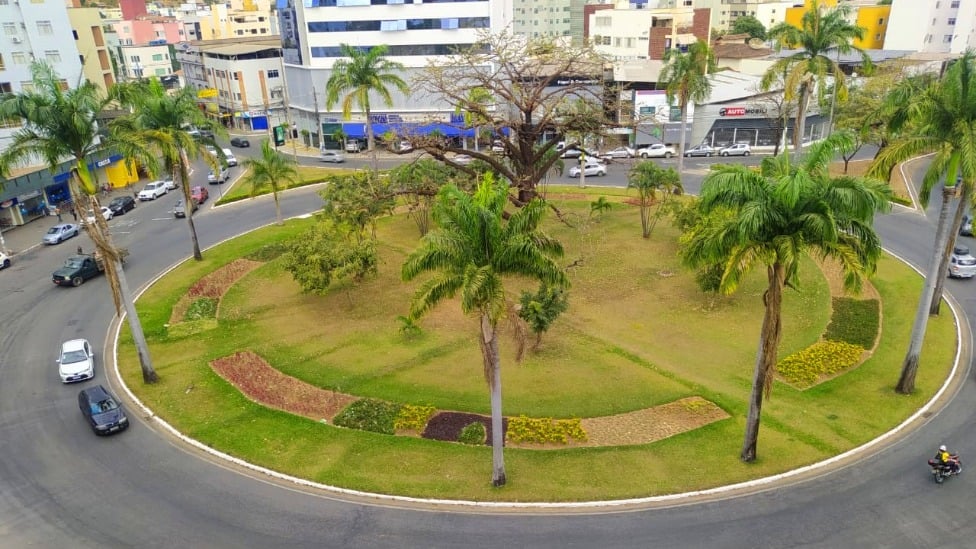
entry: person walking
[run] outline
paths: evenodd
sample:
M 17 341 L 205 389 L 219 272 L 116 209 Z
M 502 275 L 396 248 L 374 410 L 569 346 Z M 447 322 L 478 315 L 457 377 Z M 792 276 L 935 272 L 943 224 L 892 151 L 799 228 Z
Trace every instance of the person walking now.
M 55 206 L 54 211 L 54 212 L 58 219 L 58 222 L 62 222 L 62 213 L 60 207 Z
M 73 204 L 68 206 L 67 206 L 70 212 L 73 217 L 73 220 L 77 222 L 78 218 L 78 216 L 75 208 Z

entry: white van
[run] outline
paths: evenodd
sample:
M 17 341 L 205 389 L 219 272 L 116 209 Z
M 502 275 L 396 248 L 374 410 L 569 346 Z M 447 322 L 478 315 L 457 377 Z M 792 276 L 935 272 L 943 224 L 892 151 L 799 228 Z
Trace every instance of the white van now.
M 225 157 L 227 165 L 232 167 L 238 165 L 238 161 L 231 150 L 227 148 L 221 148 L 222 151 Z

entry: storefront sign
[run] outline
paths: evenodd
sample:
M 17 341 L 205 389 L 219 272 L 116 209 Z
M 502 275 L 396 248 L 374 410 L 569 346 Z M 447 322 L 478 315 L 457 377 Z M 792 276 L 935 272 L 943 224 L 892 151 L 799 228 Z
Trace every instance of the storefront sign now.
M 205 88 L 198 91 L 197 97 L 202 99 L 207 98 L 213 98 L 218 96 L 218 90 L 214 88 Z
M 767 109 L 763 107 L 726 107 L 719 110 L 719 115 L 724 117 L 729 116 L 761 115 L 765 115 L 767 113 Z
M 112 159 L 108 158 L 106 159 L 100 160 L 96 162 L 96 167 L 104 167 L 110 164 Z

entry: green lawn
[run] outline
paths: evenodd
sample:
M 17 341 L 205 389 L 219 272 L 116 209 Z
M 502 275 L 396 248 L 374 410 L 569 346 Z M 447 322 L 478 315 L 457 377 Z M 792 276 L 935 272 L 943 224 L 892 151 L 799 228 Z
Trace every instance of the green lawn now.
M 280 182 L 280 189 L 284 190 L 322 182 L 329 176 L 352 173 L 354 170 L 343 168 L 329 168 L 313 166 L 295 166 L 299 176 L 297 184 L 292 185 L 287 182 Z M 253 186 L 244 182 L 247 172 L 245 171 L 241 179 L 227 192 L 217 202 L 218 205 L 233 202 L 251 197 L 253 193 Z M 269 194 L 271 189 L 266 189 L 258 194 Z
M 145 402 L 184 433 L 213 447 L 275 470 L 342 487 L 423 497 L 516 501 L 558 501 L 626 498 L 706 488 L 771 474 L 817 461 L 864 443 L 907 417 L 937 389 L 951 365 L 955 346 L 954 326 L 947 314 L 930 320 L 915 396 L 893 393 L 922 280 L 904 265 L 886 257 L 873 281 L 883 298 L 881 345 L 872 358 L 857 369 L 802 392 L 778 381 L 763 411 L 758 461 L 747 465 L 738 460 L 762 312 L 763 272 L 753 274 L 733 297 L 703 295 L 677 260 L 676 231 L 663 219 L 649 240 L 641 239 L 638 208 L 621 203 L 623 191 L 612 190 L 613 210 L 597 222 L 588 218 L 589 202 L 599 190 L 586 189 L 587 199 L 578 200 L 579 189 L 551 187 L 550 196 L 573 228 L 550 217 L 546 227 L 565 244 L 572 283 L 570 308 L 544 338 L 540 351 L 515 364 L 511 339 L 502 339 L 504 413 L 540 417 L 593 417 L 641 409 L 697 394 L 719 405 L 733 417 L 656 443 L 637 446 L 543 451 L 506 449 L 508 484 L 502 489 L 490 488 L 491 449 L 343 429 L 270 410 L 251 402 L 210 370 L 209 361 L 242 350 L 253 350 L 283 372 L 319 386 L 359 396 L 487 414 L 489 405 L 473 319 L 462 316 L 455 302 L 445 302 L 422 320 L 423 335 L 411 341 L 400 336 L 396 317 L 406 313 L 415 283 L 400 282 L 400 265 L 419 238 L 412 222 L 401 215 L 379 222 L 379 277 L 359 285 L 342 285 L 324 296 L 303 295 L 276 261 L 261 266 L 232 288 L 220 303 L 218 329 L 184 337 L 169 336 L 166 327 L 174 303 L 203 275 L 270 242 L 293 237 L 314 220 L 295 220 L 235 239 L 205 253 L 204 262 L 186 262 L 145 292 L 138 305 L 161 382 L 144 387 L 127 332 L 119 357 L 124 378 Z M 785 294 L 782 358 L 815 342 L 830 320 L 827 284 L 811 260 L 801 267 L 801 287 Z M 674 475 L 691 464 L 694 475 Z M 531 287 L 511 280 L 511 290 Z

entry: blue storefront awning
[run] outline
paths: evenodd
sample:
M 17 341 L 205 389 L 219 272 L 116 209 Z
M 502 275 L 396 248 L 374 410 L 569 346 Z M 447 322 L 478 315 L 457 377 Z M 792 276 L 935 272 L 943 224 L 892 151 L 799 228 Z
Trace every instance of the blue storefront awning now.
M 88 169 L 93 171 L 98 167 L 104 167 L 114 163 L 122 159 L 122 156 L 118 154 L 114 154 L 106 159 L 88 163 Z M 67 181 L 70 176 L 70 170 L 53 176 L 53 181 L 56 183 L 62 183 Z
M 417 123 L 373 123 L 372 126 L 375 137 L 391 132 L 401 137 L 425 136 L 437 133 L 446 137 L 475 137 L 475 129 L 444 123 L 421 124 Z M 342 123 L 342 129 L 347 137 L 357 139 L 366 138 L 366 123 L 359 122 L 357 123 Z

